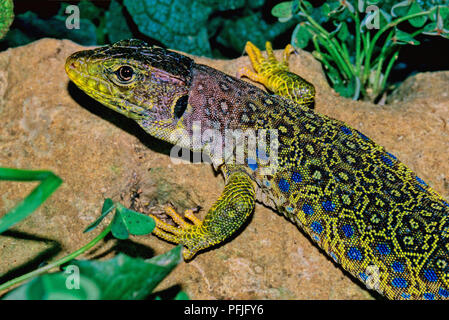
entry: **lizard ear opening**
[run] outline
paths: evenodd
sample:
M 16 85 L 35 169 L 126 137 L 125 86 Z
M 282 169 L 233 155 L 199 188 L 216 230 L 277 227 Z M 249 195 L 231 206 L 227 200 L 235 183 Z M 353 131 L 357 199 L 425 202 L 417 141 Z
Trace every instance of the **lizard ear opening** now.
M 175 118 L 178 119 L 180 119 L 184 113 L 188 105 L 188 95 L 184 95 L 177 99 L 176 104 L 175 104 L 173 113 Z

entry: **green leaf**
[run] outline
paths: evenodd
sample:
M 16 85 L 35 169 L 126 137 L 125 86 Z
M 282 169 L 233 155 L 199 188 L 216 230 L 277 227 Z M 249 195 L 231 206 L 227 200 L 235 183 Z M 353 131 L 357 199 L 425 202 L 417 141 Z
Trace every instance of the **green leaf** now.
M 36 171 L 24 170 L 9 168 L 0 168 L 0 180 L 27 181 L 41 181 L 41 183 L 21 202 L 0 219 L 0 233 L 1 233 L 20 221 L 24 219 L 41 205 L 62 183 L 62 179 L 49 171 Z
M 189 300 L 189 298 L 187 294 L 188 293 L 183 292 L 185 291 L 180 291 L 174 298 L 174 300 Z
M 344 22 L 342 22 L 341 25 L 341 27 L 337 34 L 337 36 L 340 40 L 344 42 L 350 37 L 350 33 L 346 23 Z
M 116 42 L 120 40 L 132 38 L 133 35 L 128 25 L 125 17 L 123 12 L 123 8 L 118 1 L 112 0 L 109 7 L 105 14 L 105 28 L 108 35 L 108 40 L 112 43 Z
M 420 43 L 419 41 L 415 39 L 409 34 L 405 32 L 398 29 L 395 30 L 395 35 L 393 39 L 394 42 L 398 44 L 404 44 L 419 45 Z
M 231 47 L 237 52 L 242 52 L 247 41 L 253 42 L 257 47 L 262 48 L 264 47 L 266 41 L 271 41 L 277 37 L 280 34 L 295 24 L 293 19 L 285 23 L 277 22 L 269 24 L 263 20 L 261 12 L 256 12 L 234 20 L 225 20 L 221 31 L 217 37 L 217 42 L 225 46 Z
M 132 258 L 124 254 L 119 254 L 115 258 L 105 261 L 73 261 L 72 264 L 80 267 L 80 274 L 87 276 L 101 289 L 101 299 L 145 299 L 154 289 L 179 263 L 182 259 L 181 254 L 182 246 L 178 246 L 166 253 L 147 260 L 136 258 Z
M 448 22 L 449 16 L 449 7 L 439 6 L 437 6 L 432 9 L 430 14 L 429 16 L 432 21 L 437 21 L 440 16 L 440 18 L 441 20 L 446 22 L 447 24 L 449 21 Z
M 402 17 L 407 15 L 407 13 L 409 10 L 412 2 L 410 0 L 406 0 L 395 4 L 395 5 L 392 6 L 390 13 L 393 17 Z
M 292 1 L 285 1 L 287 2 L 282 2 L 276 5 L 272 8 L 271 13 L 272 15 L 278 18 L 291 18 L 292 16 Z
M 78 287 L 71 287 L 69 283 L 71 275 L 68 275 L 63 272 L 58 272 L 60 273 L 47 274 L 37 277 L 25 284 L 7 294 L 3 299 L 8 300 L 97 300 L 101 298 L 99 286 L 89 278 L 81 274 L 77 274 L 80 286 Z
M 311 34 L 307 28 L 305 23 L 299 23 L 295 28 L 292 34 L 292 41 L 291 39 L 292 45 L 296 48 L 301 48 L 301 49 L 306 47 L 311 38 Z
M 197 55 L 202 55 L 211 56 L 211 51 L 207 31 L 207 25 L 208 19 L 213 11 L 215 4 L 208 5 L 199 1 L 183 0 L 175 0 L 171 1 L 161 0 L 143 0 L 139 1 L 131 0 L 124 0 L 123 4 L 126 8 L 140 31 L 145 35 L 161 42 L 168 47 Z
M 3 38 L 8 31 L 10 26 L 12 23 L 14 18 L 13 1 L 11 0 L 0 0 L 0 39 Z
M 115 207 L 115 206 L 113 202 L 110 198 L 108 198 L 104 201 L 100 217 L 98 218 L 92 223 L 83 231 L 84 233 L 89 232 L 96 228 L 100 223 Z
M 427 20 L 427 16 L 425 15 L 417 17 L 408 20 L 410 24 L 414 27 L 418 28 L 423 26 Z M 423 10 L 417 1 L 413 1 L 413 2 L 410 8 L 409 7 L 408 15 L 410 15 L 423 12 Z
M 336 84 L 334 87 L 334 88 L 341 96 L 349 98 L 352 98 L 354 95 L 357 84 L 356 78 L 354 77 L 348 82 L 350 83 L 344 83 Z
M 112 222 L 112 227 L 111 231 L 114 236 L 119 239 L 127 239 L 129 236 L 129 234 L 138 235 L 144 235 L 148 234 L 152 232 L 155 226 L 155 221 L 150 217 L 143 214 L 126 208 L 118 202 L 116 205 L 116 213 Z
M 183 246 L 178 246 L 168 252 L 147 260 L 133 258 L 121 253 L 112 259 L 104 261 L 72 260 L 65 271 L 52 274 L 48 274 L 37 277 L 25 284 L 9 292 L 3 299 L 10 300 L 96 300 L 100 299 L 104 300 L 131 299 L 137 300 L 147 298 L 158 284 L 182 261 L 181 251 Z M 175 298 L 180 299 L 189 298 L 181 291 Z M 67 270 L 73 270 L 70 274 Z

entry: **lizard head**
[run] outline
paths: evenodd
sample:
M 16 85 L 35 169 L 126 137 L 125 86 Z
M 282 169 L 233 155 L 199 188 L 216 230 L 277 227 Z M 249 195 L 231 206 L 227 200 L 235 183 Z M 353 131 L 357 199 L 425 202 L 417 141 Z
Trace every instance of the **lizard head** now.
M 136 121 L 149 133 L 165 140 L 169 140 L 168 135 L 183 124 L 181 119 L 188 105 L 188 94 L 192 77 L 190 72 L 194 61 L 187 57 L 156 46 L 149 46 L 143 41 L 132 39 L 130 40 L 123 40 L 111 45 L 95 49 L 76 52 L 67 58 L 65 69 L 70 79 L 81 89 L 96 100 L 110 108 Z

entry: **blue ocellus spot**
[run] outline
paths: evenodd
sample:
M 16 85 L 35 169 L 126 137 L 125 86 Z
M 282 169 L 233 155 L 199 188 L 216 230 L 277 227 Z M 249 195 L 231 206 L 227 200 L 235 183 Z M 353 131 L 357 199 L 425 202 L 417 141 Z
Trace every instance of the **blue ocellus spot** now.
M 313 222 L 312 221 L 311 228 L 311 229 L 315 232 L 319 234 L 323 231 L 323 227 L 320 222 L 315 222 L 317 221 Z
M 396 156 L 388 152 L 386 153 L 392 158 L 396 160 L 398 158 Z
M 435 295 L 432 293 L 424 293 L 423 295 L 424 299 L 429 300 L 433 300 L 435 299 Z
M 364 274 L 366 273 L 360 272 L 359 274 L 359 278 L 360 277 L 362 281 L 366 282 L 368 278 L 368 275 Z
M 335 205 L 332 201 L 328 200 L 322 203 L 322 205 L 324 209 L 324 210 L 329 211 L 334 211 L 335 209 Z
M 344 126 L 341 127 L 342 132 L 348 135 L 352 134 L 352 131 L 348 128 Z
M 440 288 L 438 294 L 439 292 L 439 295 L 445 298 L 448 298 L 449 296 L 449 290 L 443 289 L 445 288 Z
M 401 288 L 406 288 L 408 286 L 408 282 L 403 278 L 395 278 L 392 280 L 392 284 L 394 287 Z
M 286 180 L 282 178 L 281 180 L 280 178 L 279 184 L 278 184 L 281 191 L 286 192 L 288 192 L 290 187 L 290 184 L 286 181 L 288 180 Z
M 389 166 L 392 166 L 393 164 L 392 160 L 387 157 L 383 155 L 382 154 L 381 158 L 383 162 Z
M 342 225 L 342 230 L 345 236 L 349 238 L 352 237 L 352 236 L 354 233 L 352 226 L 348 224 L 347 224 L 343 226 Z
M 416 180 L 421 184 L 425 186 L 427 186 L 427 185 L 422 179 L 417 176 L 416 175 Z
M 391 251 L 388 245 L 384 244 L 379 244 L 377 247 L 378 252 L 381 254 L 386 255 L 390 254 Z
M 347 255 L 349 259 L 355 260 L 359 260 L 358 261 L 362 259 L 362 255 L 360 251 L 356 248 L 355 247 L 351 247 L 348 251 Z
M 430 282 L 434 282 L 438 280 L 438 277 L 435 271 L 431 269 L 428 269 L 424 271 L 424 275 L 426 279 Z
M 393 271 L 400 273 L 402 273 L 404 270 L 404 266 L 401 262 L 395 261 L 392 265 Z
M 304 204 L 302 208 L 303 212 L 308 215 L 313 215 L 314 212 L 313 207 L 307 204 Z
M 302 177 L 300 173 L 294 172 L 291 177 L 292 181 L 295 181 L 293 182 L 298 183 L 302 181 Z

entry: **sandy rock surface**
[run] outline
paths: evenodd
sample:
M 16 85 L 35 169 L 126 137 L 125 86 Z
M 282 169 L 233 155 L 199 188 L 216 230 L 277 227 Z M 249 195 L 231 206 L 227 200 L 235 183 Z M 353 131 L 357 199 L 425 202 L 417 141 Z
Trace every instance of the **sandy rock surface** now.
M 203 215 L 220 194 L 224 185 L 223 180 L 208 164 L 173 164 L 169 159 L 170 146 L 147 135 L 133 122 L 107 109 L 80 92 L 69 80 L 63 69 L 66 56 L 83 48 L 69 41 L 44 39 L 28 45 L 0 53 L 0 166 L 28 169 L 48 169 L 60 176 L 65 182 L 37 211 L 0 237 L 0 283 L 37 267 L 43 261 L 52 261 L 77 249 L 94 237 L 96 232 L 83 234 L 83 229 L 99 215 L 104 198 L 109 197 L 126 205 L 148 205 L 156 208 L 170 201 L 180 210 L 200 205 L 204 208 L 198 215 Z M 365 290 L 361 284 L 332 262 L 295 226 L 268 208 L 258 204 L 251 221 L 231 242 L 199 255 L 191 263 L 183 263 L 157 288 L 163 290 L 179 284 L 194 299 L 371 299 L 378 296 Z M 449 72 L 424 73 L 411 77 L 388 100 L 392 103 L 382 106 L 340 98 L 328 85 L 320 65 L 309 53 L 301 52 L 290 59 L 291 69 L 313 83 L 317 89 L 316 111 L 343 120 L 384 146 L 445 197 L 449 198 Z M 97 246 L 82 258 L 108 258 L 120 251 L 133 256 L 148 257 L 168 251 L 173 246 L 153 236 L 145 236 L 119 242 L 111 238 Z M 0 216 L 28 194 L 35 185 L 31 183 L 0 182 Z M 248 56 L 225 62 L 195 57 L 197 62 L 207 64 L 232 75 L 241 67 L 249 64 Z

